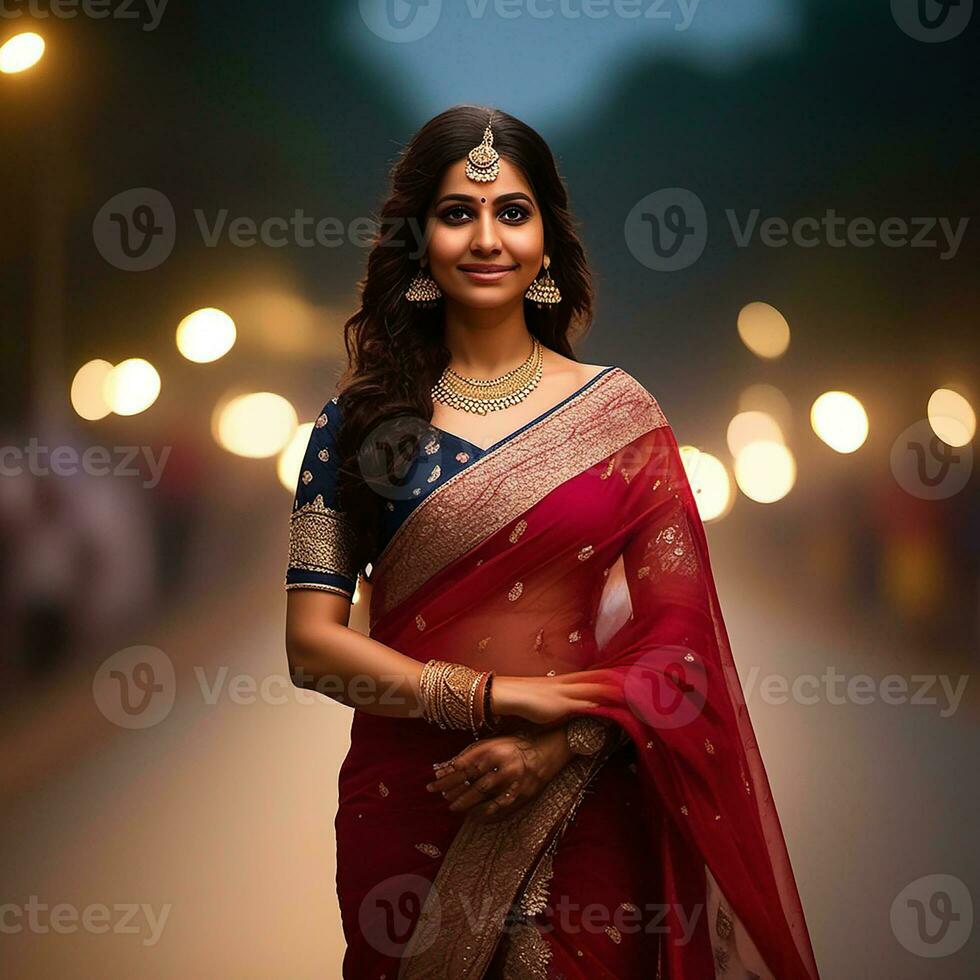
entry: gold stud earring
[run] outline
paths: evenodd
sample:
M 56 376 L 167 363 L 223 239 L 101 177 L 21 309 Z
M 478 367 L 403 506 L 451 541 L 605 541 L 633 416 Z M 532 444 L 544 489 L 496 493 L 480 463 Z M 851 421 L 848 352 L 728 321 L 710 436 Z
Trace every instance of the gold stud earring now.
M 544 275 L 535 279 L 525 293 L 525 298 L 535 303 L 539 309 L 554 305 L 561 301 L 561 294 L 549 271 L 550 261 L 549 256 L 544 256 Z
M 406 299 L 421 308 L 432 308 L 436 306 L 438 301 L 443 295 L 441 289 L 433 278 L 426 271 L 423 265 L 413 279 L 404 295 Z

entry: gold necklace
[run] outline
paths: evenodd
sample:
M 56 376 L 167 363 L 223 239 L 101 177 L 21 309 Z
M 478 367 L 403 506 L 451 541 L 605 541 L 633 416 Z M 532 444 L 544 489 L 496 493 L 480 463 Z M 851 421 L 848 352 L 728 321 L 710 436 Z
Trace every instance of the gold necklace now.
M 523 401 L 537 386 L 542 376 L 543 368 L 542 344 L 532 335 L 532 350 L 527 359 L 519 366 L 498 377 L 489 379 L 476 379 L 462 376 L 447 366 L 432 390 L 433 399 L 453 408 L 482 415 L 503 409 Z

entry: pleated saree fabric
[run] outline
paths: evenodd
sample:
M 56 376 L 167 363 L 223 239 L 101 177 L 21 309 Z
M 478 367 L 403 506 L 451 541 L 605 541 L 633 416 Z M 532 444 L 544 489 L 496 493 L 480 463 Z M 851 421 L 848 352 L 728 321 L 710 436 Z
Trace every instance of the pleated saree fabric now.
M 448 759 L 472 740 L 465 732 L 443 731 L 421 719 L 392 719 L 355 711 L 351 747 L 341 770 L 337 821 L 338 887 L 347 947 L 345 978 L 613 977 L 814 980 L 818 975 L 791 864 L 745 703 L 716 593 L 702 524 L 671 428 L 651 393 L 621 368 L 607 368 L 573 396 L 485 451 L 438 429 L 426 465 L 439 467 L 439 453 L 451 453 L 455 467 L 398 524 L 373 566 L 370 614 L 371 636 L 420 662 L 436 657 L 511 676 L 577 673 L 598 684 L 597 706 L 582 710 L 613 722 L 606 745 L 596 756 L 576 756 L 534 800 L 495 823 L 478 824 L 425 790 L 434 762 Z

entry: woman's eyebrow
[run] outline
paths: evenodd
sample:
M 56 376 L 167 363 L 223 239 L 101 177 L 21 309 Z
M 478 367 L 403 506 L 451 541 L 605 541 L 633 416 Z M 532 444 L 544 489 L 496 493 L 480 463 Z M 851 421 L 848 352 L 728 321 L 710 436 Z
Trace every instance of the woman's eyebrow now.
M 495 205 L 503 203 L 511 200 L 522 199 L 528 201 L 528 203 L 533 203 L 528 195 L 523 192 L 513 192 L 501 195 L 491 201 Z M 477 199 L 474 196 L 460 193 L 454 193 L 445 195 L 437 201 L 435 207 L 437 207 L 446 201 L 453 200 L 467 202 L 473 202 Z

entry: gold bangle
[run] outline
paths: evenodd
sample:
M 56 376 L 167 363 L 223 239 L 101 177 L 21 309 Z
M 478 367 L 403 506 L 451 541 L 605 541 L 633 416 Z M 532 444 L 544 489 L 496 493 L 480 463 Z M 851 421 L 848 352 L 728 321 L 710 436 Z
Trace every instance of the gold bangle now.
M 443 728 L 468 729 L 476 733 L 476 715 L 474 705 L 474 697 L 484 673 L 461 664 L 432 659 L 422 669 L 419 681 L 419 698 L 425 719 Z

